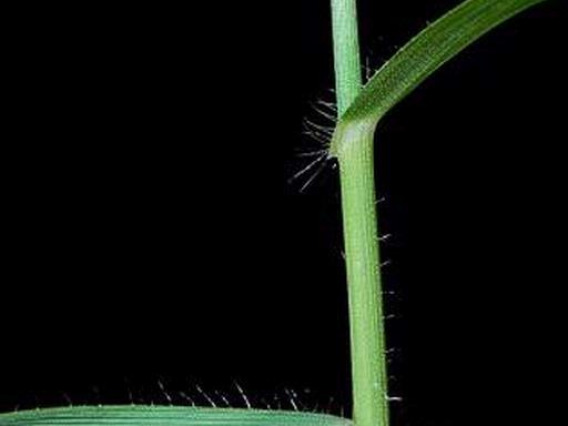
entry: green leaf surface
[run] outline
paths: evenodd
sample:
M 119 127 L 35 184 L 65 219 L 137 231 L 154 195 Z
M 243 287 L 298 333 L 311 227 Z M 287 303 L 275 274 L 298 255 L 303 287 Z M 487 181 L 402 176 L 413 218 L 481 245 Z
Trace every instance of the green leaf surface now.
M 330 154 L 341 159 L 341 152 L 348 143 L 358 138 L 361 133 L 373 132 L 381 118 L 392 108 L 435 71 L 469 45 L 496 26 L 529 7 L 547 0 L 467 0 L 426 28 L 396 53 L 388 62 L 384 64 L 359 94 L 340 119 L 330 146 Z M 354 134 L 358 135 L 355 139 L 350 136 Z
M 352 421 L 342 418 L 324 414 L 271 410 L 216 408 L 161 406 L 80 406 L 76 407 L 41 409 L 0 414 L 0 426 L 30 426 L 41 425 L 60 426 L 64 425 L 99 426 L 130 426 L 134 425 L 145 426 L 290 426 L 352 426 Z

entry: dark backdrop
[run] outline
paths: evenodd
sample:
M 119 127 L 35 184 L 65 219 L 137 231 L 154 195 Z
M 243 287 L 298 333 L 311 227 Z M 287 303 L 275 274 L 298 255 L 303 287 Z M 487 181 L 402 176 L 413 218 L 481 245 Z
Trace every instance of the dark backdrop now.
M 305 191 L 299 191 L 307 176 L 291 183 L 287 180 L 308 163 L 297 152 L 319 149 L 301 136 L 303 118 L 326 124 L 309 103 L 334 100 L 329 13 L 327 0 L 254 3 L 219 1 L 203 6 L 31 6 L 10 16 L 13 27 L 7 40 L 17 54 L 9 63 L 18 77 L 5 83 L 19 95 L 10 107 L 5 163 L 3 241 L 0 409 L 88 403 L 186 403 L 184 393 L 200 404 L 208 403 L 201 390 L 222 405 L 221 391 L 233 405 L 244 405 L 234 383 L 241 385 L 255 406 L 301 407 L 350 414 L 348 340 L 337 174 L 331 163 Z M 552 1 L 505 24 L 447 65 L 399 106 L 382 122 L 377 137 L 377 172 L 382 232 L 393 235 L 383 246 L 385 275 L 393 395 L 404 398 L 392 404 L 396 425 L 456 425 L 475 418 L 486 424 L 510 423 L 515 412 L 526 419 L 548 413 L 550 367 L 560 327 L 560 287 L 566 281 L 563 267 L 564 167 L 566 67 L 557 56 L 565 44 L 565 20 L 560 1 Z M 452 0 L 429 2 L 360 0 L 363 52 L 369 67 L 377 67 L 415 33 L 458 1 Z

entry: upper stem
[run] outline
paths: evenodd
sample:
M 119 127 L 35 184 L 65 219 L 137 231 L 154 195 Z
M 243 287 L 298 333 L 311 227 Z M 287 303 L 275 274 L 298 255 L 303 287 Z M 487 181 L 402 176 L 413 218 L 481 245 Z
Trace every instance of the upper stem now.
M 344 113 L 358 94 L 362 86 L 362 82 L 358 32 L 356 0 L 331 0 L 334 48 L 335 77 L 336 81 L 336 92 L 339 117 Z

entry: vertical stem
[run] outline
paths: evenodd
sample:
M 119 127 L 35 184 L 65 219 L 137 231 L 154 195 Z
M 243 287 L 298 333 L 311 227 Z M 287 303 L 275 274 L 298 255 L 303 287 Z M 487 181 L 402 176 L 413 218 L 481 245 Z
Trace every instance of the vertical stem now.
M 361 89 L 362 84 L 357 21 L 356 0 L 331 0 L 334 48 L 334 55 L 336 86 L 336 91 L 338 106 L 338 113 L 340 117 L 356 97 Z
M 373 132 L 360 131 L 353 134 L 353 139 L 341 152 L 339 157 L 345 248 L 349 302 L 353 396 L 353 415 L 356 426 L 388 426 L 389 420 L 387 390 L 386 354 L 381 276 L 374 175 Z
M 349 301 L 351 352 L 353 391 L 353 415 L 356 426 L 388 426 L 389 421 L 383 307 L 374 176 L 374 165 L 372 132 L 362 129 L 352 133 L 350 143 L 346 143 L 338 156 L 340 171 L 345 248 Z M 332 0 L 334 51 L 338 110 L 340 117 L 358 94 L 362 86 L 357 23 L 356 0 Z

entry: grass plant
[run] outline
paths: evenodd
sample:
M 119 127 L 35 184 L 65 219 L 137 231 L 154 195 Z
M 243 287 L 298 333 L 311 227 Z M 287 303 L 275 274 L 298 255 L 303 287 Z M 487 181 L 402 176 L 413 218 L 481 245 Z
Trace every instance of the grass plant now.
M 0 414 L 0 426 L 69 425 L 107 426 L 134 425 L 182 425 L 187 426 L 212 425 L 289 426 L 389 426 L 388 378 L 386 364 L 385 339 L 375 183 L 374 156 L 375 132 L 377 125 L 387 112 L 441 66 L 469 45 L 496 26 L 527 8 L 546 0 L 467 0 L 427 27 L 401 49 L 363 86 L 359 48 L 356 0 L 331 0 L 332 13 L 338 120 L 329 148 L 329 155 L 339 162 L 349 303 L 353 396 L 353 420 L 323 414 L 268 410 L 192 407 L 115 406 L 55 408 Z

